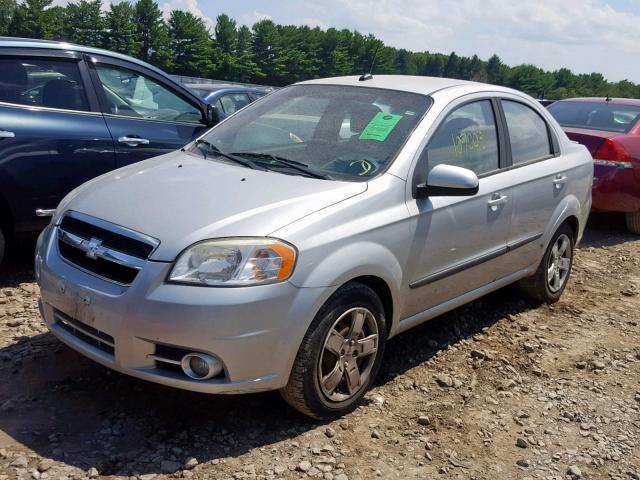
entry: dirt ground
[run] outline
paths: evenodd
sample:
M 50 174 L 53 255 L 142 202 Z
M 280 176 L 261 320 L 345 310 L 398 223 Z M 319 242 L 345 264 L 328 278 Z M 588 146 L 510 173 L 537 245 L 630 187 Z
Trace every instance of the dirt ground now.
M 0 480 L 126 477 L 148 480 L 167 476 L 198 479 L 280 479 L 323 478 L 329 480 L 382 479 L 640 479 L 640 238 L 628 235 L 614 217 L 593 217 L 577 257 L 571 282 L 561 301 L 552 307 L 531 305 L 520 298 L 517 288 L 509 287 L 391 340 L 377 386 L 367 395 L 367 403 L 343 419 L 324 424 L 311 421 L 289 409 L 275 393 L 241 396 L 209 396 L 166 388 L 111 372 L 61 345 L 44 328 L 37 313 L 37 288 L 33 282 L 30 249 L 13 250 L 0 274 Z

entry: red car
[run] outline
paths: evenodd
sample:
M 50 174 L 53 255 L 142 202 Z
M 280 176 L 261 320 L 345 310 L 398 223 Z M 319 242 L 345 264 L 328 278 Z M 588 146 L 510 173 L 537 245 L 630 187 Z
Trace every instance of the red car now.
M 547 108 L 560 124 L 571 139 L 584 145 L 588 148 L 594 159 L 593 211 L 625 212 L 628 229 L 632 232 L 640 234 L 640 99 L 596 98 L 575 98 L 555 102 Z

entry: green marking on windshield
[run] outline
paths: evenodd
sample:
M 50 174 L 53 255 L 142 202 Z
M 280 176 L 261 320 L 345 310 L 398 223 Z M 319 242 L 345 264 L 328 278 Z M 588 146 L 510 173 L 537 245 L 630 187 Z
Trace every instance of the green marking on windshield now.
M 382 112 L 378 112 L 364 129 L 359 137 L 360 140 L 368 140 L 385 141 L 388 136 L 403 117 L 402 115 L 391 114 Z

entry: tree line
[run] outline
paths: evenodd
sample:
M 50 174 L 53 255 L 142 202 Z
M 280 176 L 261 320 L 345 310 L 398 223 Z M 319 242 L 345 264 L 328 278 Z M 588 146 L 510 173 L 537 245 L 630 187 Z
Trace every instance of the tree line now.
M 267 19 L 256 22 L 251 28 L 241 25 L 225 14 L 217 16 L 214 28 L 210 30 L 205 20 L 187 11 L 175 10 L 166 18 L 156 2 L 151 0 L 124 1 L 111 5 L 105 13 L 101 0 L 81 0 L 62 6 L 51 6 L 53 0 L 0 0 L 0 35 L 59 40 L 103 48 L 133 56 L 175 74 L 281 86 L 306 79 L 330 76 L 358 74 L 368 70 L 374 52 L 378 49 L 374 73 L 438 76 L 485 82 L 513 87 L 535 96 L 554 99 L 578 96 L 603 96 L 640 98 L 640 85 L 628 81 L 608 82 L 601 73 L 577 74 L 566 68 L 550 72 L 529 64 L 509 67 L 496 54 L 485 61 L 475 55 L 471 57 L 460 56 L 453 52 L 448 55 L 426 51 L 414 52 L 387 46 L 371 34 L 365 35 L 351 30 L 275 24 Z

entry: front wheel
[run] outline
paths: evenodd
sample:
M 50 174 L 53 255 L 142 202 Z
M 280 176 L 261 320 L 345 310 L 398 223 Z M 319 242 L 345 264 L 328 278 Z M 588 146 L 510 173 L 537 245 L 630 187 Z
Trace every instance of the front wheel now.
M 381 301 L 373 290 L 359 283 L 350 283 L 335 292 L 317 314 L 301 344 L 288 383 L 280 392 L 285 401 L 295 409 L 315 419 L 328 419 L 343 415 L 354 409 L 372 384 L 380 368 L 386 340 L 386 322 Z
M 640 211 L 636 212 L 626 213 L 626 221 L 627 229 L 632 233 L 636 234 L 640 234 Z
M 554 235 L 535 274 L 521 281 L 520 286 L 524 294 L 532 299 L 541 303 L 552 304 L 559 300 L 569 280 L 573 261 L 574 247 L 574 234 L 569 225 L 563 224 Z

